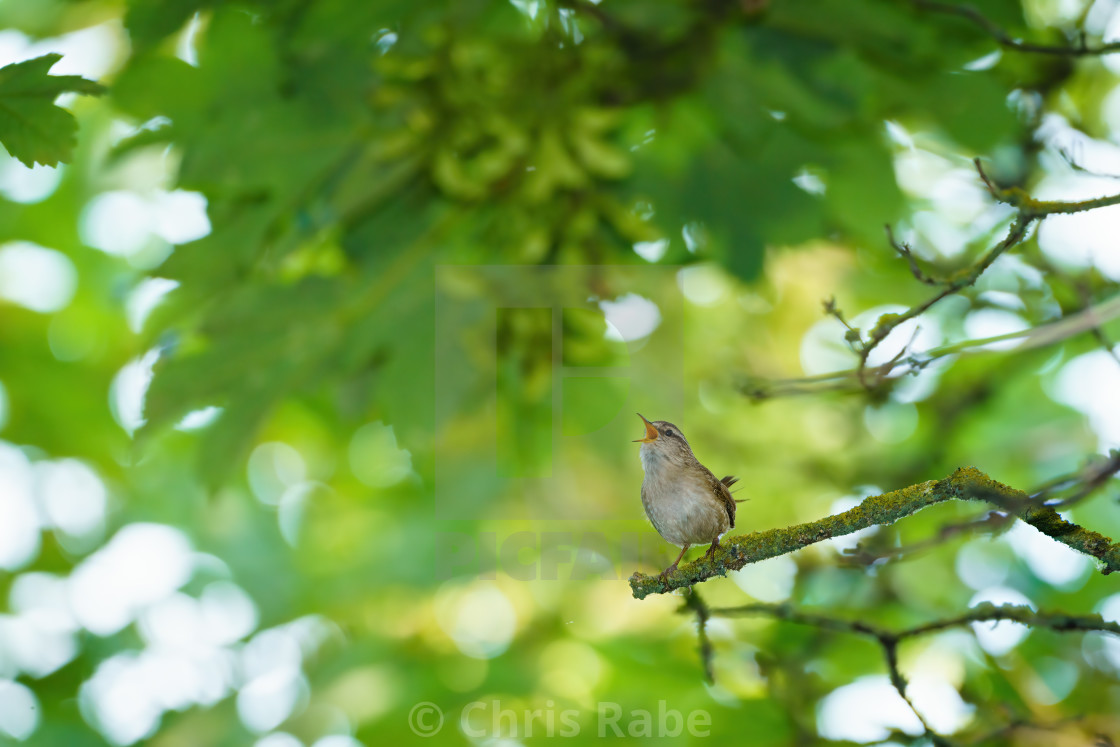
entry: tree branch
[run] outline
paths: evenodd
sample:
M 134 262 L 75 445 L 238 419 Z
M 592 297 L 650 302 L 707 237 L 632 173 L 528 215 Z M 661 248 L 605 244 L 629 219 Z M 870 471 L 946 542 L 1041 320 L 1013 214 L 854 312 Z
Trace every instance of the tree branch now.
M 1009 249 L 1020 243 L 1024 239 L 1031 224 L 1042 215 L 1022 208 L 1014 218 L 1004 239 L 985 253 L 977 263 L 959 272 L 944 282 L 944 288 L 926 300 L 901 313 L 887 314 L 880 316 L 860 349 L 860 357 L 859 370 L 864 371 L 871 352 L 898 326 L 924 313 L 944 299 L 972 286 L 996 259 Z
M 935 360 L 949 356 L 980 352 L 993 343 L 1020 340 L 1019 344 L 1004 352 L 1019 352 L 1055 344 L 1086 332 L 1090 333 L 1102 325 L 1120 317 L 1120 294 L 1095 306 L 1069 315 L 1050 323 L 994 337 L 956 342 L 898 357 L 881 365 L 863 368 L 864 379 L 873 378 L 880 385 L 894 374 L 901 375 L 919 372 Z M 741 393 L 754 400 L 831 391 L 856 391 L 864 387 L 860 367 L 812 376 L 770 380 L 759 378 L 746 378 L 738 386 Z
M 1053 276 L 1059 278 L 1072 288 L 1081 300 L 1082 308 L 1086 309 L 1091 307 L 1094 302 L 1094 296 L 1091 284 L 1088 278 L 1084 276 L 1074 276 L 1057 267 L 1045 257 L 1039 256 L 1034 260 L 1040 269 Z M 1120 358 L 1115 345 L 1099 325 L 1092 328 L 1089 332 L 1097 342 L 1101 349 L 1120 366 Z M 1092 265 L 1088 268 L 1092 271 Z
M 1120 449 L 1112 449 L 1106 459 L 1090 463 L 1078 471 L 1059 479 L 1048 485 L 1044 486 L 1031 496 L 1034 501 L 1043 500 L 1045 504 L 1054 508 L 1065 508 L 1080 502 L 1103 486 L 1120 471 Z M 1075 488 L 1072 493 L 1063 497 L 1057 497 L 1058 492 Z
M 892 631 L 857 620 L 847 620 L 798 610 L 788 605 L 755 604 L 726 608 L 704 608 L 705 620 L 715 617 L 738 617 L 750 615 L 764 615 L 783 621 L 814 627 L 822 630 L 851 634 L 873 639 L 882 649 L 892 684 L 917 717 L 925 730 L 925 734 L 933 738 L 935 744 L 952 744 L 947 739 L 932 730 L 907 694 L 908 684 L 898 664 L 897 650 L 900 643 L 908 639 L 975 623 L 1012 621 L 1035 627 L 1046 628 L 1059 633 L 1074 632 L 1102 632 L 1120 636 L 1120 624 L 1104 620 L 1098 615 L 1073 615 L 1051 612 L 1038 612 L 1027 606 L 982 603 L 957 616 L 927 623 L 898 631 Z
M 964 467 L 942 480 L 933 480 L 866 499 L 853 509 L 837 515 L 790 527 L 772 529 L 724 539 L 715 553 L 684 565 L 664 577 L 636 572 L 629 579 L 634 597 L 640 599 L 655 593 L 668 593 L 741 568 L 750 563 L 786 554 L 830 538 L 846 535 L 872 526 L 891 524 L 928 506 L 952 500 L 984 500 L 1017 517 L 1048 536 L 1098 560 L 1103 574 L 1120 571 L 1120 545 L 1109 538 L 1062 519 L 1053 508 L 1033 502 L 1027 493 L 997 482 L 973 467 Z
M 957 616 L 927 623 L 898 631 L 890 631 L 859 620 L 848 620 L 798 610 L 787 604 L 766 604 L 758 603 L 726 608 L 706 608 L 707 617 L 737 617 L 753 615 L 765 615 L 778 619 L 830 631 L 851 633 L 895 642 L 973 623 L 1011 621 L 1035 627 L 1044 627 L 1059 632 L 1104 632 L 1120 635 L 1120 623 L 1107 621 L 1098 615 L 1071 615 L 1063 613 L 1040 612 L 1023 605 L 998 605 L 982 603 Z
M 933 277 L 922 270 L 913 254 L 911 247 L 907 244 L 896 240 L 891 226 L 888 223 L 885 227 L 889 244 L 907 261 L 912 274 L 918 281 L 931 286 L 946 285 L 948 281 Z
M 1120 204 L 1120 194 L 1110 195 L 1078 201 L 1037 200 L 1019 187 L 1001 188 L 992 181 L 983 170 L 981 159 L 975 158 L 973 162 L 989 191 L 996 200 L 1018 208 L 1020 217 L 1028 218 L 1032 220 L 1056 214 L 1073 214 Z
M 841 558 L 843 564 L 854 566 L 869 566 L 874 564 L 901 560 L 941 545 L 956 536 L 963 534 L 975 534 L 983 532 L 994 536 L 1005 529 L 1014 521 L 1015 517 L 998 511 L 988 510 L 981 516 L 965 521 L 951 523 L 941 527 L 936 534 L 928 538 L 911 544 L 883 549 L 867 548 L 858 543 L 855 548 L 845 549 Z
M 1036 221 L 1053 214 L 1071 214 L 1120 204 L 1120 194 L 1078 201 L 1048 201 L 1035 199 L 1018 187 L 1001 188 L 985 173 L 980 158 L 975 158 L 974 163 L 980 177 L 994 198 L 1017 209 L 1005 238 L 989 250 L 974 264 L 964 268 L 942 281 L 937 281 L 926 276 L 917 265 L 908 248 L 896 242 L 888 228 L 888 241 L 909 262 L 912 272 L 921 282 L 945 286 L 933 296 L 903 312 L 881 315 L 864 340 L 857 331 L 850 329 L 845 337 L 859 356 L 857 379 L 867 389 L 883 383 L 881 376 L 869 385 L 866 373 L 882 367 L 868 369 L 867 362 L 871 353 L 900 325 L 923 314 L 939 302 L 975 284 L 982 274 L 1003 254 L 1023 241 L 1031 225 Z
M 1120 52 L 1120 42 L 1111 42 L 1093 46 L 1088 46 L 1083 33 L 1076 45 L 1053 45 L 1025 42 L 1011 36 L 1008 32 L 985 16 L 977 9 L 971 6 L 936 2 L 932 0 L 910 0 L 916 8 L 960 17 L 970 21 L 983 30 L 1005 48 L 1020 52 L 1074 57 L 1102 55 Z
M 707 625 L 710 615 L 710 609 L 700 596 L 696 589 L 690 589 L 681 610 L 689 609 L 695 612 L 697 620 L 698 649 L 706 681 L 710 683 L 714 683 L 713 657 L 714 653 L 713 648 L 707 632 Z
M 952 354 L 966 347 L 993 342 L 998 338 L 982 341 L 957 343 L 920 355 L 905 355 L 906 348 L 885 364 L 869 367 L 867 363 L 872 352 L 900 325 L 919 316 L 947 297 L 954 295 L 975 284 L 984 272 L 1003 254 L 1023 241 L 1033 223 L 1049 215 L 1078 213 L 1120 204 L 1120 194 L 1078 201 L 1037 200 L 1018 187 L 1000 188 L 986 173 L 978 157 L 974 163 L 980 177 L 994 198 L 1017 209 L 1005 238 L 989 250 L 974 264 L 963 268 L 945 279 L 932 278 L 919 267 L 908 246 L 896 241 L 891 230 L 887 226 L 887 238 L 892 247 L 908 262 L 911 272 L 921 283 L 943 287 L 933 296 L 903 312 L 881 315 L 865 339 L 859 330 L 848 325 L 833 299 L 825 302 L 825 311 L 839 320 L 846 328 L 845 339 L 858 358 L 858 366 L 852 370 L 784 381 L 769 387 L 757 381 L 748 381 L 739 388 L 752 399 L 765 399 L 778 393 L 797 393 L 844 388 L 853 381 L 867 391 L 881 386 L 898 366 L 907 365 L 912 373 L 925 367 L 934 358 Z M 1120 311 L 1115 298 L 1087 311 L 1081 318 L 1096 324 L 1068 327 L 1063 320 L 1032 330 L 1014 333 L 997 339 L 1033 338 L 1036 346 L 1054 341 L 1051 335 L 1040 332 L 1058 332 L 1061 339 L 1081 331 L 1090 331 Z M 788 391 L 779 391 L 784 384 Z
M 701 631 L 700 646 L 702 665 L 710 676 L 712 650 L 702 630 L 711 617 L 736 617 L 763 615 L 782 621 L 813 627 L 825 631 L 856 635 L 874 640 L 882 649 L 890 681 L 922 725 L 926 735 L 939 745 L 951 745 L 951 741 L 933 731 L 907 694 L 908 683 L 900 669 L 897 654 L 898 646 L 905 640 L 957 627 L 984 622 L 1012 621 L 1035 627 L 1043 627 L 1058 632 L 1101 632 L 1120 635 L 1120 624 L 1104 620 L 1098 615 L 1071 615 L 1063 613 L 1039 612 L 1027 606 L 982 603 L 959 615 L 896 631 L 889 630 L 860 620 L 850 620 L 799 610 L 788 604 L 752 604 L 733 607 L 710 608 L 692 591 L 680 611 L 695 611 Z

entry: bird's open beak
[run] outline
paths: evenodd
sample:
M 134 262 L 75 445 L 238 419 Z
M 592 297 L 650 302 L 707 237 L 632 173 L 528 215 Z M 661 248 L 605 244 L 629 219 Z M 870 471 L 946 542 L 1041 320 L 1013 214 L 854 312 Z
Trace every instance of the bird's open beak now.
M 639 413 L 638 416 L 642 419 L 645 424 L 646 430 L 646 437 L 642 439 L 638 439 L 633 442 L 648 443 L 657 439 L 659 435 L 657 428 Z

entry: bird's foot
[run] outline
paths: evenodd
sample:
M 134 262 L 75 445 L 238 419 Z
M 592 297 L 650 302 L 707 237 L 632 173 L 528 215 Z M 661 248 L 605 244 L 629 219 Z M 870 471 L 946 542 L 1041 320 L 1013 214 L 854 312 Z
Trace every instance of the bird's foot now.
M 667 578 L 670 573 L 676 571 L 679 563 L 691 545 L 689 544 L 683 545 L 680 553 L 674 562 L 659 575 L 659 578 L 663 584 L 667 584 Z
M 668 581 L 668 575 L 676 571 L 678 566 L 679 559 L 668 567 L 659 574 L 659 580 L 665 585 Z
M 713 542 L 711 544 L 708 550 L 704 556 L 704 559 L 709 559 L 713 557 L 720 546 L 718 538 Z

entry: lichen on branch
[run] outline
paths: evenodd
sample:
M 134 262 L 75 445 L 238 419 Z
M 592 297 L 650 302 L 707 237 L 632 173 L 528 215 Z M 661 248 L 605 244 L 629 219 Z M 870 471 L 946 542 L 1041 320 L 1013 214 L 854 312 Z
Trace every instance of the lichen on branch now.
M 1027 493 L 998 482 L 973 467 L 962 467 L 944 479 L 929 481 L 868 498 L 850 510 L 812 522 L 724 538 L 717 552 L 680 567 L 665 576 L 635 573 L 628 579 L 635 598 L 641 599 L 651 594 L 671 592 L 741 568 L 751 563 L 786 554 L 833 537 L 843 536 L 875 525 L 889 525 L 928 506 L 953 500 L 976 500 L 988 502 L 1067 546 L 1098 559 L 1101 573 L 1108 574 L 1120 570 L 1120 544 L 1102 535 L 1062 519 L 1054 509 L 1030 498 Z

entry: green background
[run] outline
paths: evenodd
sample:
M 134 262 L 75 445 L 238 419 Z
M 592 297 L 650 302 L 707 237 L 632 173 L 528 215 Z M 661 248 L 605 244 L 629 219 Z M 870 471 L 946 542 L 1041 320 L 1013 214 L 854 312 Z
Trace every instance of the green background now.
M 679 424 L 706 466 L 740 476 L 738 532 L 790 525 L 844 510 L 865 496 L 944 476 L 967 464 L 1029 492 L 1118 445 L 1120 362 L 1108 356 L 1117 323 L 1034 349 L 953 356 L 869 391 L 824 392 L 754 401 L 743 394 L 759 382 L 854 367 L 839 321 L 820 312 L 829 297 L 859 329 L 930 296 L 884 236 L 889 223 L 935 277 L 966 267 L 1003 236 L 1013 211 L 991 199 L 970 162 L 980 156 L 994 180 L 1059 200 L 1120 192 L 1118 70 L 1108 55 L 1036 54 L 1007 47 L 967 18 L 902 0 L 482 2 L 136 0 L 113 2 L 0 3 L 4 63 L 40 59 L 0 74 L 0 283 L 0 689 L 0 738 L 35 744 L 338 746 L 421 742 L 408 722 L 416 703 L 435 703 L 446 722 L 429 744 L 535 744 L 553 736 L 596 741 L 599 704 L 616 704 L 644 742 L 634 710 L 651 713 L 653 740 L 778 745 L 915 740 L 911 715 L 889 686 L 880 650 L 862 639 L 757 618 L 711 621 L 715 683 L 705 683 L 694 621 L 677 594 L 633 600 L 625 577 L 660 570 L 676 555 L 641 515 L 638 412 Z M 1120 619 L 1120 587 L 1084 558 L 1023 526 L 947 534 L 929 549 L 871 564 L 829 542 L 701 586 L 710 605 L 772 602 L 897 628 L 955 615 L 982 598 Z M 993 744 L 1078 744 L 1120 735 L 1120 651 L 1114 638 L 1036 630 L 1002 647 L 965 627 L 903 644 L 900 664 L 934 729 Z M 915 351 L 1048 323 L 1116 294 L 1112 212 L 1052 219 L 964 291 L 920 318 Z M 986 0 L 974 7 L 1011 37 L 1061 47 L 1099 44 L 1113 9 L 1106 3 Z M 860 537 L 861 548 L 879 553 L 939 536 L 943 528 L 984 515 L 981 506 L 946 504 Z M 1067 515 L 1106 536 L 1120 533 L 1113 480 Z M 659 705 L 710 717 L 710 735 L 656 736 Z M 883 363 L 911 337 L 913 324 L 883 345 L 871 362 Z M 579 734 L 561 734 L 571 711 Z

